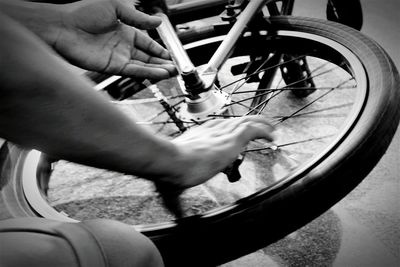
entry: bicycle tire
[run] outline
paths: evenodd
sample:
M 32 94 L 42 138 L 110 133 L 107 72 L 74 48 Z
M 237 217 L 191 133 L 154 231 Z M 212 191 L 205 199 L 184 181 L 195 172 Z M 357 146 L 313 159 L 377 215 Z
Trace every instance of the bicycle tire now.
M 367 75 L 368 83 L 367 97 L 362 106 L 362 112 L 358 115 L 351 128 L 332 150 L 295 178 L 256 193 L 220 210 L 205 215 L 187 217 L 175 222 L 143 228 L 142 233 L 148 236 L 158 247 L 167 266 L 213 266 L 230 261 L 273 243 L 320 215 L 356 187 L 377 163 L 389 145 L 398 125 L 400 114 L 398 104 L 400 100 L 398 86 L 400 79 L 396 69 L 390 58 L 378 44 L 360 33 L 343 25 L 317 19 L 289 17 L 288 16 L 265 18 L 270 31 L 295 31 L 325 37 L 346 47 L 359 59 Z M 24 198 L 19 178 L 22 171 L 22 163 L 27 154 L 26 150 L 12 144 L 8 144 L 2 148 L 1 159 L 1 217 L 39 216 Z M 184 43 L 224 34 L 222 28 L 205 27 L 198 31 L 185 33 L 182 39 Z

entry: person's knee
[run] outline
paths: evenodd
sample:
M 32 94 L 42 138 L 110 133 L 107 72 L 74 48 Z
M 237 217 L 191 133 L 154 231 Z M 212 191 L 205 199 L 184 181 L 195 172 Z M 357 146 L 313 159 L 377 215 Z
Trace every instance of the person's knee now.
M 64 239 L 56 236 L 38 232 L 31 232 L 15 231 L 13 232 L 0 232 L 1 247 L 0 250 L 0 266 L 5 267 L 10 267 L 14 266 L 23 267 L 39 266 L 46 267 L 54 266 L 63 267 L 78 267 L 79 264 L 75 254 L 69 243 Z
M 137 231 L 131 226 L 115 221 L 99 219 L 82 222 L 83 226 L 94 236 L 103 250 L 103 252 L 110 267 L 129 266 L 139 267 L 142 266 L 155 267 L 164 266 L 160 253 L 154 244 L 146 237 Z
M 0 238 L 6 245 L 0 250 L 1 266 L 96 266 L 123 267 L 127 266 L 138 267 L 162 267 L 163 263 L 160 253 L 150 239 L 139 233 L 131 226 L 115 221 L 99 219 L 76 223 L 66 223 L 48 220 L 41 218 L 19 218 L 0 221 Z

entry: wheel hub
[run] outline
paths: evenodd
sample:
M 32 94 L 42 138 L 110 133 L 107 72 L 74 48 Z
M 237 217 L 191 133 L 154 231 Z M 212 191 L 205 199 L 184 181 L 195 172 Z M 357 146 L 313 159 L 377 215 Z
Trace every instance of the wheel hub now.
M 227 106 L 231 101 L 229 94 L 220 90 L 212 89 L 212 90 L 199 94 L 199 97 L 195 99 L 191 99 L 187 98 L 186 101 L 179 106 L 178 117 L 183 121 L 203 121 L 209 119 L 214 115 L 220 115 L 227 111 Z

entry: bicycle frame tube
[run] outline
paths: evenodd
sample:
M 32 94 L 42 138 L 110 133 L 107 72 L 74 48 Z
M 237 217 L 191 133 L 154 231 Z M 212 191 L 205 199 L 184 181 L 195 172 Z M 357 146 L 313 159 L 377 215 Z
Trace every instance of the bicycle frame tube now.
M 207 65 L 206 71 L 220 70 L 220 68 L 232 51 L 235 45 L 235 44 L 242 34 L 244 30 L 247 25 L 258 11 L 265 5 L 273 1 L 274 0 L 250 0 L 246 7 L 242 12 L 224 40 L 220 45 L 210 60 Z
M 229 4 L 229 0 L 195 0 L 197 1 L 192 1 L 169 5 L 168 8 L 168 16 L 172 24 L 175 25 L 205 18 L 219 15 L 225 10 L 227 5 Z M 274 0 L 267 4 L 268 12 L 269 10 L 270 15 L 288 15 L 292 14 L 294 3 L 295 0 Z M 275 2 L 282 2 L 281 8 L 279 9 Z
M 173 60 L 180 74 L 192 72 L 195 68 L 182 45 L 175 31 L 175 30 L 166 14 L 162 13 L 156 13 L 155 15 L 161 18 L 162 22 L 158 28 L 157 26 L 157 31 L 170 53 Z
M 251 0 L 242 12 L 224 40 L 218 48 L 208 63 L 203 73 L 216 73 L 220 68 L 232 51 L 238 39 L 239 39 L 247 25 L 252 19 L 256 13 L 260 11 L 263 6 L 274 1 L 275 0 Z M 161 12 L 157 14 L 162 19 L 162 23 L 157 30 L 162 40 L 169 50 L 173 59 L 174 60 L 180 74 L 191 72 L 196 70 L 193 64 L 190 60 L 177 36 L 175 31 L 167 16 Z M 203 82 L 207 85 L 209 85 L 209 79 Z
M 210 17 L 220 15 L 224 10 L 229 1 L 227 0 L 199 0 L 193 1 L 185 2 L 168 6 L 168 16 L 173 25 L 186 22 L 201 19 L 205 17 Z

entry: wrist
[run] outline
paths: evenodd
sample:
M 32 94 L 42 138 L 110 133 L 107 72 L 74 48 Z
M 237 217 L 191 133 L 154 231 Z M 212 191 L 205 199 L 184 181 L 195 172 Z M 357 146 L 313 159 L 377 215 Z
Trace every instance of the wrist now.
M 174 151 L 163 161 L 166 167 L 164 174 L 161 178 L 161 181 L 165 182 L 178 188 L 189 188 L 204 182 L 213 176 L 213 166 L 214 162 L 210 162 L 206 154 L 201 151 L 201 149 L 197 150 L 190 147 L 186 144 L 182 144 L 173 141 L 169 144 L 174 148 L 170 151 Z M 201 155 L 206 157 L 199 156 Z
M 160 150 L 151 151 L 152 157 L 150 157 L 152 160 L 150 164 L 149 170 L 155 170 L 154 176 L 150 175 L 150 180 L 160 180 L 167 183 L 179 186 L 184 182 L 184 176 L 185 170 L 190 162 L 188 160 L 185 156 L 181 147 L 174 143 L 167 140 L 160 146 Z

